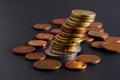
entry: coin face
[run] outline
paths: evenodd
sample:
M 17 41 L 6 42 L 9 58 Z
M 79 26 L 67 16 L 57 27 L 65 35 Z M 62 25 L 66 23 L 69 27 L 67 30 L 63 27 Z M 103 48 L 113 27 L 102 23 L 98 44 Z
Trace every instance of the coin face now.
M 40 60 L 33 63 L 33 66 L 38 69 L 45 70 L 55 70 L 59 69 L 62 65 L 61 62 L 60 62 L 57 60 L 49 59 L 45 59 L 47 60 Z
M 104 39 L 104 41 L 109 42 L 116 42 L 120 43 L 120 37 L 115 36 L 111 36 L 109 37 Z
M 94 31 L 90 31 L 89 30 L 88 35 L 91 36 L 99 38 L 104 39 L 109 37 L 109 34 L 108 34 L 104 32 L 105 33 L 101 32 Z
M 96 28 L 94 27 L 100 28 L 104 27 L 103 26 L 102 22 L 92 22 L 90 26 L 88 27 Z
M 120 53 L 120 43 L 114 42 L 106 42 L 103 44 L 103 48 L 104 48 L 109 51 L 117 52 Z
M 104 28 L 94 27 L 88 27 L 87 30 L 90 31 L 95 31 L 100 32 L 104 32 Z
M 38 52 L 32 52 L 34 53 L 29 53 L 25 55 L 25 58 L 29 60 L 43 60 L 47 57 L 46 56 L 44 53 Z
M 93 54 L 81 54 L 83 55 L 79 55 L 77 58 L 77 61 L 79 61 L 87 63 L 96 64 L 100 62 L 101 60 L 102 59 L 98 56 Z
M 52 23 L 56 25 L 60 25 L 64 23 L 66 20 L 65 18 L 57 18 L 53 20 Z
M 52 26 L 49 24 L 42 23 L 38 24 L 36 24 L 32 27 L 35 29 L 42 30 L 49 30 Z
M 65 64 L 66 68 L 71 69 L 78 69 L 82 70 L 87 68 L 87 64 L 83 62 L 75 61 L 71 61 L 69 62 L 68 62 Z
M 49 33 L 40 33 L 36 35 L 36 38 L 39 39 L 51 41 L 54 37 L 54 35 Z
M 24 54 L 32 52 L 36 50 L 36 48 L 29 46 L 18 46 L 14 48 L 13 47 L 13 52 L 16 54 L 24 55 Z
M 50 33 L 51 31 L 51 33 L 56 35 L 57 34 L 59 33 L 60 29 L 59 29 L 55 28 L 57 29 L 51 29 Z
M 99 48 L 99 49 L 103 48 L 104 41 L 94 41 L 96 42 L 92 42 L 91 46 L 95 48 Z

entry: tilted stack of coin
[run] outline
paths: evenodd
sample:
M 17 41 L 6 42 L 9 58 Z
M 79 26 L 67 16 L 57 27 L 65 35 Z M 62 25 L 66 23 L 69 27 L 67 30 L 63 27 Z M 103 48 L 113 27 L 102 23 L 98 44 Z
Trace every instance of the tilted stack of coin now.
M 72 10 L 72 11 L 69 18 L 67 18 L 66 22 L 61 25 L 61 29 L 59 33 L 59 34 L 56 35 L 55 38 L 51 43 L 50 48 L 57 51 L 62 51 L 66 53 L 73 53 L 77 51 L 81 42 L 84 40 L 85 34 L 87 32 L 87 28 L 94 20 L 96 15 L 97 14 L 91 11 L 85 10 L 74 9 L 76 10 Z M 58 54 L 60 53 L 56 53 L 54 54 Z

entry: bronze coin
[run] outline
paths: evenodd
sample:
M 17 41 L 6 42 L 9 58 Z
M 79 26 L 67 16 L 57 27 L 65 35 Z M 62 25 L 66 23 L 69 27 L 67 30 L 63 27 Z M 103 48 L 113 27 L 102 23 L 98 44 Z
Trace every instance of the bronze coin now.
M 94 27 L 88 27 L 87 30 L 90 31 L 95 31 L 100 32 L 104 32 L 104 28 Z
M 115 36 L 111 36 L 109 37 L 104 39 L 104 41 L 109 42 L 116 42 L 120 43 L 120 37 Z
M 50 33 L 51 31 L 51 33 L 56 35 L 57 34 L 59 33 L 60 29 L 51 29 Z
M 106 42 L 103 44 L 103 48 L 109 51 L 117 52 L 120 53 L 120 43 L 114 42 Z
M 54 37 L 54 35 L 49 33 L 40 33 L 36 35 L 36 38 L 39 39 L 51 41 Z
M 13 47 L 13 52 L 17 54 L 24 55 L 24 54 L 32 52 L 36 50 L 36 48 L 29 46 L 18 46 L 14 48 Z
M 81 54 L 83 55 L 79 55 L 77 58 L 77 61 L 79 61 L 87 63 L 96 64 L 100 62 L 101 60 L 102 59 L 98 56 L 93 54 Z
M 89 31 L 88 34 L 90 36 L 100 38 L 104 39 L 105 38 L 109 37 L 109 34 L 108 34 L 104 32 L 91 31 Z
M 94 38 L 90 36 L 85 36 L 84 41 L 85 42 L 93 42 L 94 40 Z
M 71 69 L 78 69 L 82 70 L 87 68 L 87 64 L 83 62 L 77 61 L 71 61 L 69 62 L 68 62 L 65 64 L 66 68 Z
M 32 27 L 35 29 L 42 30 L 49 30 L 52 26 L 49 24 L 42 23 L 40 24 L 36 24 Z
M 47 42 L 43 40 L 30 40 L 28 43 L 28 45 L 37 47 L 41 46 L 41 47 L 45 48 L 47 44 Z
M 102 28 L 103 26 L 102 22 L 92 22 L 90 26 L 88 27 L 91 27 L 96 28 L 94 27 Z
M 104 41 L 96 41 L 92 43 L 91 46 L 95 48 L 103 48 Z
M 64 23 L 66 20 L 65 18 L 57 18 L 53 20 L 52 23 L 56 25 L 60 25 Z
M 38 69 L 43 70 L 55 70 L 59 69 L 62 65 L 60 61 L 51 59 L 47 59 L 45 60 L 41 60 L 34 62 L 33 66 Z
M 32 52 L 34 53 L 29 53 L 25 55 L 25 58 L 29 60 L 43 60 L 47 57 L 46 56 L 44 53 L 38 52 Z

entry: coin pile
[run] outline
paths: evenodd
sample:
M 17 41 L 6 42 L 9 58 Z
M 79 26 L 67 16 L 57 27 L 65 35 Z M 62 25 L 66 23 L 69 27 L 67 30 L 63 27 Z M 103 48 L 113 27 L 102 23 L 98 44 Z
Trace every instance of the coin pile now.
M 94 20 L 96 15 L 97 14 L 91 11 L 85 10 L 74 9 L 76 10 L 72 10 L 69 18 L 67 18 L 67 20 L 61 25 L 61 29 L 57 35 L 56 35 L 54 40 L 51 41 L 51 44 L 49 48 L 50 52 L 54 53 L 56 55 L 64 55 L 66 53 L 70 54 L 71 53 L 77 52 L 79 50 L 80 46 L 79 46 L 82 41 L 84 40 L 85 34 L 87 32 L 87 28 Z M 62 53 L 56 52 L 58 51 L 62 51 Z

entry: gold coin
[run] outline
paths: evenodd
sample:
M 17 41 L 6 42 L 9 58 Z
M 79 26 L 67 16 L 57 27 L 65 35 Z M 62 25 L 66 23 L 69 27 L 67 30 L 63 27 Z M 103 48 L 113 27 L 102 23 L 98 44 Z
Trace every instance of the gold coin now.
M 59 69 L 62 65 L 61 62 L 60 62 L 57 60 L 49 59 L 45 59 L 47 60 L 41 60 L 34 62 L 33 66 L 38 69 L 43 70 L 55 70 Z
M 98 56 L 93 54 L 81 54 L 83 55 L 79 55 L 77 58 L 77 61 L 81 61 L 87 63 L 96 64 L 100 62 L 101 60 L 102 59 Z
M 71 69 L 78 69 L 82 70 L 87 68 L 87 64 L 83 62 L 75 61 L 71 61 L 69 62 L 68 62 L 65 64 L 66 68 Z

